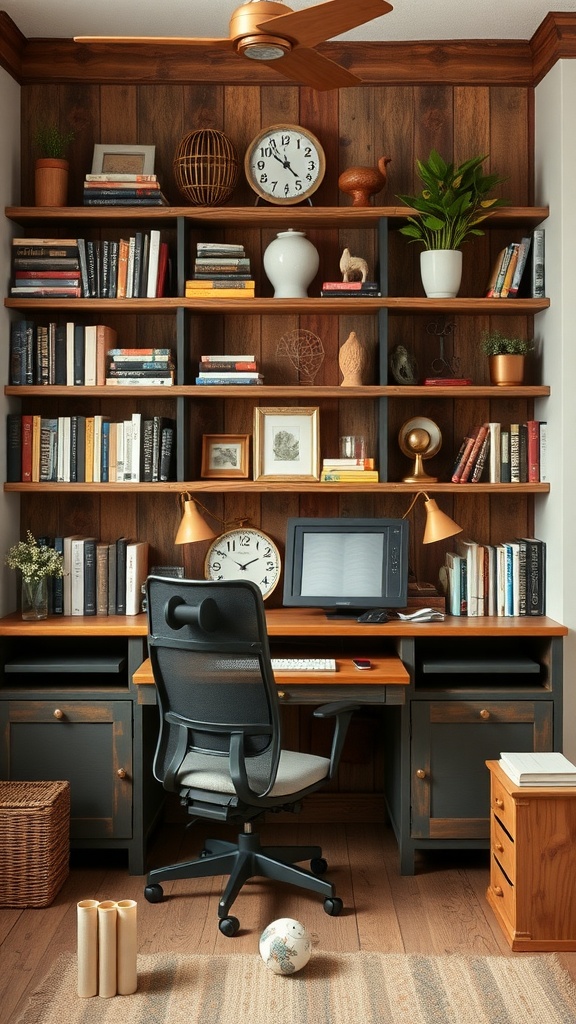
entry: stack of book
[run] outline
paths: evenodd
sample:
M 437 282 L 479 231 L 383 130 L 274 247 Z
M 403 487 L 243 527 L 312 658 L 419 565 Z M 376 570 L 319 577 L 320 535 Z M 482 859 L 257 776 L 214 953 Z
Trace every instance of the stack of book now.
M 61 323 L 52 322 L 42 325 L 26 320 L 16 320 L 10 324 L 10 384 L 18 385 L 43 384 L 65 386 L 104 386 L 106 373 L 106 353 L 109 347 L 115 344 L 117 333 L 115 329 L 103 324 L 86 325 L 73 322 Z
M 161 190 L 156 174 L 102 173 L 94 174 L 90 173 L 86 175 L 83 192 L 83 205 L 162 206 L 169 205 Z
M 254 355 L 232 355 L 202 355 L 199 366 L 199 371 L 195 381 L 197 385 L 262 385 L 264 377 L 258 371 L 257 363 Z
M 323 461 L 320 480 L 324 482 L 347 482 L 358 484 L 378 482 L 379 478 L 378 471 L 374 468 L 375 463 L 373 458 L 358 459 L 354 458 L 325 458 Z
M 165 292 L 169 265 L 168 243 L 162 240 L 161 233 L 158 229 L 152 229 L 149 233 L 137 232 L 132 236 L 118 240 L 94 240 L 77 238 L 81 278 L 82 296 L 92 298 L 154 298 L 163 296 Z
M 499 252 L 493 265 L 484 295 L 489 298 L 513 298 L 519 295 L 535 298 L 545 297 L 544 264 L 544 229 L 539 228 L 534 230 L 531 236 L 525 236 L 518 242 L 511 242 Z
M 124 421 L 112 422 L 101 414 L 46 417 L 35 414 L 14 413 L 7 416 L 7 478 L 9 482 L 71 482 L 75 483 L 144 482 L 168 481 L 172 478 L 174 469 L 174 420 L 159 416 L 144 418 L 141 413 L 134 413 Z
M 348 298 L 346 297 L 368 298 L 379 297 L 381 293 L 377 282 L 366 281 L 364 282 L 357 281 L 347 282 L 337 281 L 333 282 L 329 281 L 325 281 L 322 285 L 321 292 L 321 297 L 335 297 Z
M 464 616 L 540 616 L 545 614 L 546 596 L 546 543 L 538 538 L 517 538 L 497 544 L 482 544 L 469 539 L 457 538 L 456 550 L 447 552 L 444 565 L 440 575 L 447 598 L 447 609 L 451 615 Z
M 501 752 L 499 763 L 501 768 L 517 786 L 576 786 L 576 766 L 560 752 Z
M 548 478 L 547 461 L 547 421 L 529 420 L 523 423 L 513 423 L 505 426 L 498 422 L 488 422 L 476 427 L 465 436 L 455 459 L 451 477 L 452 483 L 476 483 L 484 476 L 492 483 L 531 483 L 546 482 Z
M 173 386 L 175 366 L 172 349 L 166 348 L 112 348 L 107 351 L 107 366 L 105 383 L 109 385 L 126 386 Z
M 251 275 L 250 260 L 246 255 L 244 245 L 229 243 L 214 243 L 198 242 L 192 278 L 186 281 L 185 294 L 186 298 L 253 298 L 255 294 L 255 282 Z
M 82 296 L 78 244 L 76 239 L 13 238 L 11 246 L 12 277 L 9 296 L 31 298 L 73 298 Z

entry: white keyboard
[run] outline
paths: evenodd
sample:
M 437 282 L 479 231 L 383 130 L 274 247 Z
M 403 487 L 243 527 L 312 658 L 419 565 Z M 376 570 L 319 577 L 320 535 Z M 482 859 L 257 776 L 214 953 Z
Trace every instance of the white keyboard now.
M 273 671 L 292 672 L 336 672 L 336 663 L 335 659 L 329 658 L 307 658 L 301 659 L 271 658 Z

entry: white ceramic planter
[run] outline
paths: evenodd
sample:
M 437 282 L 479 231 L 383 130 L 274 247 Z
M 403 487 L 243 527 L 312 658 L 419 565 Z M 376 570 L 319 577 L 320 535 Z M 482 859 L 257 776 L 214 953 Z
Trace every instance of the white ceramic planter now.
M 315 247 L 306 237 L 305 233 L 290 229 L 279 233 L 266 249 L 263 256 L 264 271 L 274 287 L 274 297 L 283 298 L 306 298 L 308 286 L 318 271 L 319 263 L 319 254 Z
M 426 296 L 432 298 L 453 298 L 457 296 L 460 287 L 462 272 L 462 253 L 458 250 L 423 250 L 420 256 L 421 277 Z

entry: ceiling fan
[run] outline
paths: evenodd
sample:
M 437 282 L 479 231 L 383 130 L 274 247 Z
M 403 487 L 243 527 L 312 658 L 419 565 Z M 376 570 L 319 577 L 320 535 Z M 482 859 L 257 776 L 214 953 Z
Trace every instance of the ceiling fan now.
M 358 77 L 313 49 L 318 44 L 392 11 L 392 5 L 385 0 L 329 0 L 301 11 L 293 11 L 287 6 L 274 0 L 248 0 L 231 14 L 229 38 L 219 38 L 89 36 L 75 37 L 75 42 L 97 44 L 132 44 L 152 43 L 164 45 L 177 45 L 192 48 L 231 50 L 242 56 L 273 67 L 288 78 L 320 90 L 325 90 L 361 84 Z

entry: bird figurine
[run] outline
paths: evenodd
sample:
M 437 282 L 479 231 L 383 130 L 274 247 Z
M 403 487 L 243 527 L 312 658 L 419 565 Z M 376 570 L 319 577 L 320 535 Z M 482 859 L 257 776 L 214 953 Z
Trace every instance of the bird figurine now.
M 370 206 L 370 197 L 380 192 L 387 183 L 387 165 L 391 161 L 391 157 L 380 157 L 377 167 L 370 167 L 358 166 L 349 168 L 340 174 L 338 181 L 338 186 L 341 191 L 353 198 L 352 206 Z

